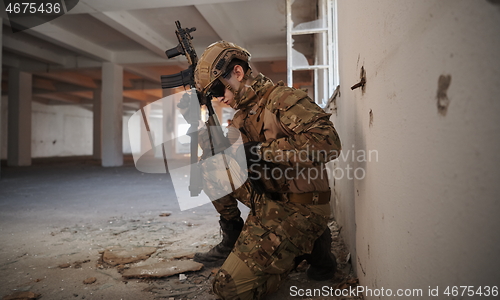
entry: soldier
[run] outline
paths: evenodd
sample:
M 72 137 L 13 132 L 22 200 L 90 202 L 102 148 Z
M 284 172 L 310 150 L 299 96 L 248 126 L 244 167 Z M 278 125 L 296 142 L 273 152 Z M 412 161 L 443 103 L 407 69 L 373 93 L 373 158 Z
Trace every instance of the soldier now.
M 213 284 L 214 292 L 224 299 L 259 299 L 264 295 L 277 290 L 281 282 L 300 260 L 306 259 L 310 265 L 306 275 L 313 280 L 332 279 L 336 271 L 336 258 L 331 252 L 331 234 L 327 224 L 330 214 L 330 192 L 327 173 L 324 164 L 337 157 L 341 149 L 340 140 L 327 114 L 309 98 L 306 92 L 285 86 L 282 82 L 275 84 L 261 73 L 253 77 L 249 66 L 250 54 L 245 49 L 228 42 L 222 41 L 210 45 L 200 58 L 195 71 L 196 89 L 209 97 L 213 97 L 237 110 L 228 134 L 229 142 L 234 142 L 241 134 L 248 164 L 249 178 L 241 187 L 231 194 L 217 199 L 216 192 L 224 188 L 214 180 L 208 172 L 204 172 L 204 190 L 213 200 L 214 206 L 220 214 L 220 223 L 223 234 L 222 242 L 206 253 L 197 253 L 194 260 L 212 266 L 224 262 L 217 274 Z M 237 199 L 249 207 L 251 211 L 244 225 L 237 205 Z

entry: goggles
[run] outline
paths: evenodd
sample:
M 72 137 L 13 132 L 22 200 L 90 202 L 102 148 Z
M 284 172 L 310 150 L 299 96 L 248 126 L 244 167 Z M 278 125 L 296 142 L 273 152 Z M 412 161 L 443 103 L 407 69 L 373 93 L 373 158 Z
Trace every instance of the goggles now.
M 217 79 L 212 85 L 209 90 L 210 95 L 217 98 L 219 97 L 223 97 L 225 93 L 226 86 L 219 80 Z M 222 75 L 222 77 L 226 79 L 230 76 L 231 72 L 231 71 L 228 72 Z

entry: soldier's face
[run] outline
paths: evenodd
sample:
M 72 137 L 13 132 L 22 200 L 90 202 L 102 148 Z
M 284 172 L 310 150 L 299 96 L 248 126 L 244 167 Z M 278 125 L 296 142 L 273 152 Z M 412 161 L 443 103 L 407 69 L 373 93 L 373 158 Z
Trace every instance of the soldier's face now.
M 240 85 L 240 83 L 243 79 L 243 69 L 238 64 L 233 71 L 226 80 L 228 80 L 229 84 L 236 90 Z M 225 87 L 224 96 L 220 97 L 217 97 L 218 100 L 233 108 L 235 107 L 236 103 L 234 97 L 234 93 L 230 90 L 226 88 Z
M 232 93 L 229 89 L 225 88 L 224 96 L 216 98 L 219 100 L 219 101 L 225 104 L 231 106 L 229 107 L 234 107 L 235 103 L 233 91 Z

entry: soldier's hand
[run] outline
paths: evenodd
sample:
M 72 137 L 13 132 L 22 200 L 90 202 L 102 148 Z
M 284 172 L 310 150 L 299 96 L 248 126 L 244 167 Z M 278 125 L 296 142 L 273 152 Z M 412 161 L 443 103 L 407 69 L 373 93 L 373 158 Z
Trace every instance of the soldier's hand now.
M 180 112 L 186 121 L 190 124 L 197 123 L 200 119 L 200 107 L 198 99 L 195 92 L 194 93 L 188 91 L 183 94 L 177 106 Z
M 246 159 L 248 166 L 252 165 L 251 164 L 260 162 L 262 159 L 262 157 L 258 148 L 259 148 L 260 143 L 258 142 L 248 142 L 244 144 Z
M 265 187 L 260 178 L 255 176 L 259 174 L 253 173 L 255 165 L 258 165 L 262 163 L 262 157 L 259 150 L 260 142 L 248 142 L 243 145 L 245 152 L 246 159 L 249 176 L 248 178 L 254 190 L 259 194 L 265 193 Z

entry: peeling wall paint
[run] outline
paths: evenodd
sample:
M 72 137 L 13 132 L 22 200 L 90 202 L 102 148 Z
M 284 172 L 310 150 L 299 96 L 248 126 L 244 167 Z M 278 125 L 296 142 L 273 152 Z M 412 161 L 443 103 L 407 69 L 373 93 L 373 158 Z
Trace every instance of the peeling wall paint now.
M 450 103 L 450 100 L 447 95 L 448 89 L 450 87 L 451 81 L 451 75 L 441 75 L 438 80 L 437 102 L 438 110 L 438 112 L 445 117 Z

